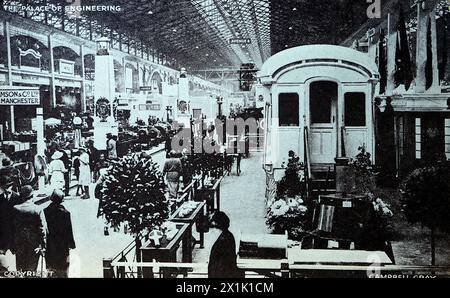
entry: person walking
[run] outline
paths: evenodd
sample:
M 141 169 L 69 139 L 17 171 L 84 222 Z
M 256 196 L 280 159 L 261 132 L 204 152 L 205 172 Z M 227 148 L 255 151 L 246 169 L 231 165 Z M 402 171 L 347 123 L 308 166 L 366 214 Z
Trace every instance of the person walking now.
M 8 157 L 7 157 L 2 160 L 1 165 L 0 171 L 0 175 L 5 175 L 10 177 L 13 183 L 12 190 L 15 192 L 19 191 L 21 185 L 20 172 L 16 167 L 14 167 L 12 160 Z
M 185 188 L 191 184 L 193 177 L 194 173 L 193 168 L 192 161 L 186 149 L 183 149 L 181 161 L 182 165 L 182 170 L 183 184 L 184 188 Z
M 4 175 L 0 175 L 0 255 L 4 255 L 7 251 L 11 249 L 13 236 L 12 221 L 12 217 L 14 210 L 13 208 L 15 204 L 20 203 L 20 198 L 19 194 L 13 191 L 14 183 L 10 176 Z
M 59 146 L 57 150 L 62 153 L 61 161 L 62 161 L 66 170 L 63 174 L 64 174 L 64 189 L 65 195 L 69 195 L 70 186 L 71 178 L 71 166 L 72 168 L 71 160 L 65 150 L 61 149 L 60 150 Z
M 90 162 L 90 158 L 86 148 L 84 147 L 80 147 L 79 149 L 81 153 L 79 157 L 80 164 L 79 173 L 79 180 L 78 182 L 80 186 L 81 184 L 83 194 L 82 198 L 85 199 L 90 199 L 89 186 L 91 182 Z
M 11 250 L 16 256 L 16 269 L 19 271 L 36 271 L 37 269 L 39 258 L 45 253 L 47 227 L 44 215 L 41 209 L 32 202 L 33 194 L 33 190 L 31 186 L 27 185 L 22 187 L 21 192 L 21 202 L 13 207 L 14 208 L 13 219 L 13 238 Z
M 61 204 L 64 198 L 64 193 L 59 190 L 55 190 L 50 197 L 51 203 L 48 207 L 44 209 L 44 213 L 47 224 L 48 232 L 47 237 L 46 256 L 45 254 L 47 269 L 53 272 L 53 277 L 62 278 L 67 278 L 69 266 L 70 265 L 69 258 L 70 249 L 74 249 L 75 245 L 70 212 L 68 212 L 62 204 Z
M 240 176 L 241 172 L 241 161 L 242 157 L 241 153 L 239 153 L 237 154 L 236 163 L 237 175 Z
M 177 199 L 178 193 L 180 176 L 182 175 L 182 165 L 181 161 L 177 156 L 176 152 L 172 150 L 169 155 L 169 159 L 165 163 L 163 170 L 163 174 L 165 175 L 169 190 L 169 199 Z
M 56 151 L 51 156 L 52 160 L 49 165 L 49 174 L 51 175 L 50 180 L 50 184 L 53 189 L 65 189 L 66 184 L 65 182 L 65 178 L 64 176 L 67 171 L 66 166 L 65 168 L 63 161 L 60 159 L 63 157 L 63 153 L 60 151 Z
M 69 193 L 71 176 L 71 161 L 68 155 L 65 150 L 62 150 L 59 145 L 55 142 L 52 142 L 50 146 L 50 150 L 47 152 L 49 155 L 51 159 L 53 159 L 52 157 L 54 153 L 59 152 L 63 155 L 59 158 L 63 163 L 66 170 L 63 174 L 64 178 L 64 187 L 66 195 L 70 194 Z
M 99 150 L 94 146 L 94 141 L 90 139 L 87 143 L 87 149 L 90 159 L 90 170 L 92 174 L 92 180 L 95 182 L 98 178 L 99 173 L 98 172 L 99 170 L 100 154 Z
M 243 277 L 237 266 L 237 259 L 235 238 L 231 232 L 229 231 L 230 221 L 229 217 L 223 212 L 216 212 L 211 219 L 213 229 L 219 229 L 220 234 L 212 246 L 208 266 L 208 278 L 234 278 Z
M 170 157 L 170 153 L 172 150 L 172 141 L 169 134 L 168 133 L 165 137 L 165 144 L 166 158 L 169 158 Z
M 117 151 L 117 145 L 116 141 L 113 137 L 111 133 L 108 133 L 107 136 L 107 155 L 109 160 L 114 160 L 118 158 Z

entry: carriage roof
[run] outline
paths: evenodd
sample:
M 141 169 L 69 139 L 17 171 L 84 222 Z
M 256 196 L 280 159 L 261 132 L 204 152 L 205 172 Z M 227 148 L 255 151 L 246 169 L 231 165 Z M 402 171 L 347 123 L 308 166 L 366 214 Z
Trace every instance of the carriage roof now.
M 279 52 L 268 59 L 263 65 L 258 75 L 262 79 L 269 79 L 276 77 L 276 75 L 285 69 L 296 64 L 305 63 L 318 63 L 322 62 L 331 63 L 345 64 L 354 66 L 364 70 L 370 78 L 378 78 L 378 73 L 377 66 L 374 62 L 370 60 L 368 55 L 353 49 L 341 46 L 331 45 L 306 45 L 292 48 Z

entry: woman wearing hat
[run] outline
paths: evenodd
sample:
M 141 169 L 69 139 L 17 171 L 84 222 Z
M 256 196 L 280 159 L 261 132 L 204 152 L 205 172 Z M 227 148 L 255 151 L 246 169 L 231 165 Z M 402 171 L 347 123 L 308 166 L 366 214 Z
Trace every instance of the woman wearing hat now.
M 67 171 L 62 160 L 60 159 L 63 157 L 63 153 L 60 151 L 56 151 L 51 156 L 52 160 L 49 165 L 49 173 L 51 176 L 50 180 L 50 184 L 53 189 L 59 189 L 63 190 L 65 187 L 64 173 L 68 172 Z
M 80 164 L 79 171 L 79 180 L 78 182 L 80 186 L 82 186 L 83 191 L 83 195 L 82 198 L 84 199 L 88 199 L 90 198 L 89 191 L 89 186 L 91 181 L 90 162 L 90 158 L 86 148 L 84 147 L 80 147 L 79 149 L 81 153 L 79 157 Z
M 237 260 L 235 239 L 232 233 L 229 231 L 230 221 L 229 217 L 223 212 L 216 212 L 211 219 L 213 229 L 215 228 L 220 230 L 220 234 L 215 242 L 212 246 L 208 266 L 208 278 L 238 278 L 243 277 L 242 273 L 237 266 Z

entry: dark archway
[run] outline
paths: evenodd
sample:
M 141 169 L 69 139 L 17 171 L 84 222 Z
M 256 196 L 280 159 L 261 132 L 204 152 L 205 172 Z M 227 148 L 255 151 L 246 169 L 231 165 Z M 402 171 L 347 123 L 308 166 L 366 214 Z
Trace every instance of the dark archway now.
M 162 94 L 162 78 L 159 72 L 155 71 L 152 75 L 151 80 L 151 86 L 158 89 L 159 94 Z
M 27 67 L 40 68 L 41 70 L 50 71 L 50 52 L 47 46 L 38 40 L 32 37 L 24 35 L 18 35 L 11 37 L 11 59 L 12 65 L 22 67 Z
M 65 60 L 70 61 L 75 63 L 74 68 L 74 75 L 81 76 L 81 58 L 79 54 L 77 53 L 72 49 L 68 47 L 62 46 L 57 46 L 53 48 L 54 64 L 54 68 L 57 72 L 59 70 L 60 66 L 59 64 L 60 60 Z

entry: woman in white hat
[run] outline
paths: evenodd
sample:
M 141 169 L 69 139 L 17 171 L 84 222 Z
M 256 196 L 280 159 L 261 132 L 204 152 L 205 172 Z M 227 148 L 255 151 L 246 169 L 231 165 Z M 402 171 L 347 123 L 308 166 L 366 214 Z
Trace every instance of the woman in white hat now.
M 63 190 L 65 186 L 64 173 L 67 172 L 67 171 L 61 158 L 64 154 L 60 151 L 55 151 L 52 156 L 51 155 L 52 160 L 49 165 L 49 173 L 51 176 L 50 180 L 50 184 L 53 189 L 59 189 Z
M 89 186 L 91 181 L 90 162 L 90 158 L 86 148 L 84 147 L 80 147 L 79 149 L 81 153 L 79 157 L 80 164 L 79 171 L 79 180 L 78 182 L 81 187 L 82 185 L 83 193 L 84 193 L 82 197 L 84 199 L 89 199 L 90 197 L 89 190 Z

